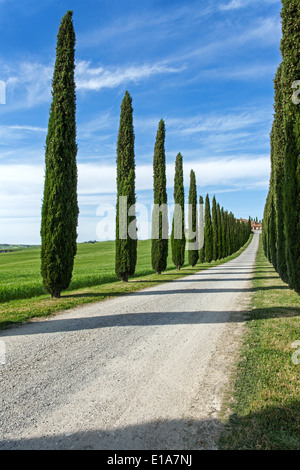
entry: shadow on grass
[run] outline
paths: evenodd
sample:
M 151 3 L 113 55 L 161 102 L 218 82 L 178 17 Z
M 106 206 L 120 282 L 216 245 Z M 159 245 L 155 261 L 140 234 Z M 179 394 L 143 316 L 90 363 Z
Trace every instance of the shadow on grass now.
M 222 433 L 219 443 L 219 448 L 230 450 L 300 450 L 300 423 L 299 419 L 300 413 L 300 401 L 294 401 L 285 406 L 269 406 L 260 411 L 256 411 L 241 417 L 236 414 L 232 414 Z

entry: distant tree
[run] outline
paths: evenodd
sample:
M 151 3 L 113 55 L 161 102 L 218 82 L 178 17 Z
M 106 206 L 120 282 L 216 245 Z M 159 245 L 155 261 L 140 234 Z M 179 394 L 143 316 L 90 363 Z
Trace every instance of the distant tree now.
M 221 211 L 221 240 L 222 238 L 221 247 L 221 258 L 225 258 L 226 256 L 226 223 L 224 209 L 222 206 Z
M 227 209 L 224 213 L 225 227 L 225 238 L 226 242 L 225 247 L 225 257 L 228 257 L 230 254 L 230 223 L 228 210 Z
M 191 169 L 190 176 L 189 203 L 189 241 L 197 246 L 193 249 L 188 249 L 188 261 L 191 266 L 195 266 L 199 258 L 199 250 L 198 243 L 199 245 L 198 234 L 199 236 L 198 228 L 197 205 L 197 194 L 196 179 L 195 172 Z M 196 234 L 193 238 L 191 233 Z
M 154 182 L 154 207 L 152 215 L 152 249 L 151 253 L 152 257 L 152 268 L 159 274 L 166 269 L 167 265 L 168 249 L 168 237 L 167 214 L 167 202 L 166 179 L 165 146 L 165 125 L 163 120 L 160 120 L 157 132 L 154 150 L 153 168 Z
M 228 256 L 234 253 L 234 249 L 235 229 L 235 225 L 234 216 L 232 212 L 231 211 L 228 215 L 227 224 L 227 246 Z
M 221 259 L 222 257 L 222 225 L 221 212 L 220 205 L 221 204 L 217 203 L 217 241 L 218 239 L 217 248 L 217 259 Z
M 217 260 L 218 258 L 218 227 L 217 208 L 216 199 L 214 195 L 212 202 L 212 233 L 213 253 L 213 260 Z
M 213 243 L 212 234 L 212 222 L 210 208 L 210 204 L 209 195 L 207 194 L 205 201 L 205 225 L 204 229 L 205 251 L 205 256 L 206 262 L 210 263 L 212 261 L 213 257 Z
M 134 275 L 137 257 L 137 244 L 136 221 L 135 205 L 136 201 L 135 188 L 135 166 L 133 115 L 132 98 L 126 90 L 121 106 L 120 121 L 117 145 L 117 195 L 116 218 L 116 239 L 115 262 L 115 271 L 117 276 L 123 281 L 127 282 L 129 277 Z
M 175 209 L 172 224 L 171 242 L 172 252 L 172 259 L 174 264 L 179 271 L 184 263 L 185 255 L 185 241 L 186 243 L 185 235 L 184 212 L 184 192 L 183 169 L 183 162 L 181 153 L 178 153 L 175 164 L 174 192 L 174 197 Z
M 63 290 L 67 289 L 71 281 L 75 256 L 77 249 L 77 228 L 79 212 L 77 198 L 77 169 L 76 158 L 77 154 L 76 133 L 76 99 L 74 73 L 75 67 L 75 34 L 72 19 L 73 11 L 68 11 L 62 18 L 57 37 L 56 57 L 52 85 L 52 99 L 46 140 L 45 159 L 45 175 L 41 227 L 41 272 L 45 289 L 50 293 L 52 298 L 58 298 Z
M 199 248 L 200 246 L 199 255 L 199 259 L 200 263 L 204 263 L 205 259 L 205 250 L 204 246 L 205 242 L 204 233 L 204 201 L 202 196 L 200 196 L 199 201 Z

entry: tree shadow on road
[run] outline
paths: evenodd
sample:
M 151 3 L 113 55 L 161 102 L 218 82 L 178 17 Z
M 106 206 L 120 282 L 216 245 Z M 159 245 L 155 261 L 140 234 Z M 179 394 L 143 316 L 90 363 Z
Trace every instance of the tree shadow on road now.
M 174 419 L 168 420 L 164 419 L 116 428 L 108 429 L 104 429 L 100 428 L 96 430 L 86 431 L 80 431 L 69 429 L 65 434 L 54 434 L 50 436 L 40 436 L 33 438 L 28 438 L 4 440 L 0 443 L 0 450 L 101 450 L 179 450 L 216 450 L 219 437 L 223 425 L 219 419 L 209 418 L 204 420 L 182 419 Z M 140 468 L 144 468 L 141 464 Z
M 296 401 L 284 406 L 268 406 L 260 410 L 254 411 L 244 416 L 239 416 L 235 413 L 230 414 L 226 419 L 211 418 L 203 419 L 162 419 L 121 427 L 109 428 L 99 428 L 95 430 L 80 430 L 76 427 L 69 426 L 64 433 L 57 433 L 29 438 L 30 437 L 3 439 L 0 443 L 0 450 L 84 450 L 139 451 L 144 450 L 157 451 L 228 450 L 300 450 L 299 416 L 300 412 L 300 402 Z M 135 455 L 133 451 L 130 455 Z
M 255 315 L 255 318 L 275 318 L 300 315 L 300 310 L 289 308 L 284 308 L 256 309 L 250 314 L 249 310 L 237 311 L 178 311 L 163 311 L 136 313 L 126 313 L 122 312 L 122 306 L 118 306 L 120 313 L 101 315 L 85 316 L 77 318 L 63 318 L 55 317 L 48 320 L 40 320 L 27 323 L 21 327 L 7 330 L 2 335 L 13 336 L 43 334 L 51 334 L 63 332 L 81 331 L 88 330 L 101 330 L 107 328 L 120 328 L 124 327 L 137 326 L 145 327 L 173 325 L 191 325 L 225 323 L 240 323 L 250 319 Z

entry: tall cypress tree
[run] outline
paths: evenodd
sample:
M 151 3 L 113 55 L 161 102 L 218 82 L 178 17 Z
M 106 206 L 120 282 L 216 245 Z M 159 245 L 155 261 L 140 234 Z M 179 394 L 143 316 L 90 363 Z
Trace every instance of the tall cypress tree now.
M 234 217 L 232 212 L 231 211 L 228 215 L 227 233 L 228 255 L 230 255 L 234 253 L 234 241 L 235 233 L 234 235 L 235 230 L 234 223 Z
M 222 257 L 222 227 L 221 212 L 220 205 L 221 204 L 217 203 L 217 236 L 218 240 L 217 247 L 217 259 L 221 259 Z
M 221 258 L 225 258 L 226 254 L 226 223 L 224 209 L 222 206 L 221 211 L 221 236 L 222 240 L 221 245 Z
M 218 259 L 218 227 L 217 210 L 216 199 L 214 195 L 212 202 L 212 232 L 213 252 L 213 259 L 214 261 Z
M 129 277 L 134 275 L 137 256 L 137 243 L 136 222 L 135 205 L 136 201 L 135 188 L 135 172 L 134 137 L 132 98 L 126 90 L 121 106 L 120 121 L 117 145 L 117 195 L 116 218 L 116 239 L 115 262 L 115 271 L 117 276 L 123 281 L 127 282 Z
M 229 215 L 227 210 L 224 211 L 225 230 L 225 256 L 223 257 L 228 257 L 230 254 L 230 234 L 229 219 Z
M 178 153 L 175 164 L 174 191 L 174 197 L 175 209 L 172 224 L 171 240 L 172 254 L 172 259 L 175 266 L 179 270 L 184 263 L 185 255 L 185 241 L 186 243 L 185 234 L 184 211 L 184 192 L 183 169 L 183 162 L 181 153 Z
M 209 196 L 207 193 L 205 201 L 205 225 L 204 229 L 205 251 L 205 256 L 206 262 L 210 263 L 212 261 L 213 257 L 213 249 L 212 228 L 212 221 L 211 217 L 210 204 Z
M 154 207 L 152 215 L 152 245 L 151 249 L 152 261 L 152 268 L 159 274 L 166 269 L 167 265 L 168 249 L 168 235 L 167 202 L 166 179 L 165 148 L 165 122 L 161 119 L 159 123 L 154 150 L 153 168 L 154 186 Z
M 189 241 L 196 247 L 188 250 L 188 261 L 191 266 L 195 266 L 199 258 L 199 250 L 198 245 L 199 243 L 198 238 L 199 234 L 198 229 L 197 204 L 197 194 L 196 179 L 195 172 L 191 169 L 190 176 L 189 203 Z M 196 234 L 192 238 L 192 233 Z
M 283 193 L 284 177 L 284 160 L 285 138 L 284 123 L 283 106 L 282 83 L 282 64 L 279 65 L 274 81 L 275 98 L 274 99 L 274 106 L 273 139 L 274 176 L 274 206 L 276 223 L 276 268 L 279 274 L 284 281 L 287 282 L 287 273 L 285 249 L 284 218 Z
M 199 255 L 199 259 L 200 263 L 204 263 L 205 259 L 205 249 L 204 224 L 204 201 L 202 196 L 200 196 L 199 201 L 199 248 L 200 246 Z
M 41 227 L 41 272 L 45 289 L 51 294 L 52 298 L 60 297 L 62 291 L 68 287 L 71 281 L 75 256 L 77 249 L 77 228 L 79 212 L 77 198 L 77 169 L 76 158 L 77 154 L 76 133 L 76 98 L 74 74 L 75 66 L 75 34 L 72 19 L 73 11 L 68 11 L 62 19 L 57 36 L 56 58 L 52 83 L 52 97 L 46 141 L 45 158 L 45 175 Z
M 284 219 L 286 246 L 286 261 L 288 280 L 289 286 L 300 293 L 300 240 L 299 236 L 300 230 L 300 161 L 299 157 L 300 151 L 300 105 L 295 103 L 292 99 L 293 90 L 292 89 L 296 82 L 300 80 L 300 17 L 299 0 L 282 0 L 283 7 L 281 12 L 282 24 L 282 31 L 281 50 L 283 61 L 282 85 L 284 113 L 284 129 L 286 141 L 284 155 L 285 159 L 285 178 L 283 191 L 284 193 Z

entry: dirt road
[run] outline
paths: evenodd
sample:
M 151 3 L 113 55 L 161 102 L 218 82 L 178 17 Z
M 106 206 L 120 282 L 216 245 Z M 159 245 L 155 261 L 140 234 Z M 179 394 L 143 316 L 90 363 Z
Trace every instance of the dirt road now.
M 250 245 L 240 257 L 224 265 L 168 283 L 125 296 L 73 309 L 45 320 L 35 321 L 1 333 L 0 340 L 5 343 L 5 364 L 0 364 L 0 449 L 162 449 L 214 449 L 222 426 L 218 418 L 224 392 L 244 327 L 244 321 L 251 291 L 251 275 L 258 243 L 258 235 L 255 235 Z

